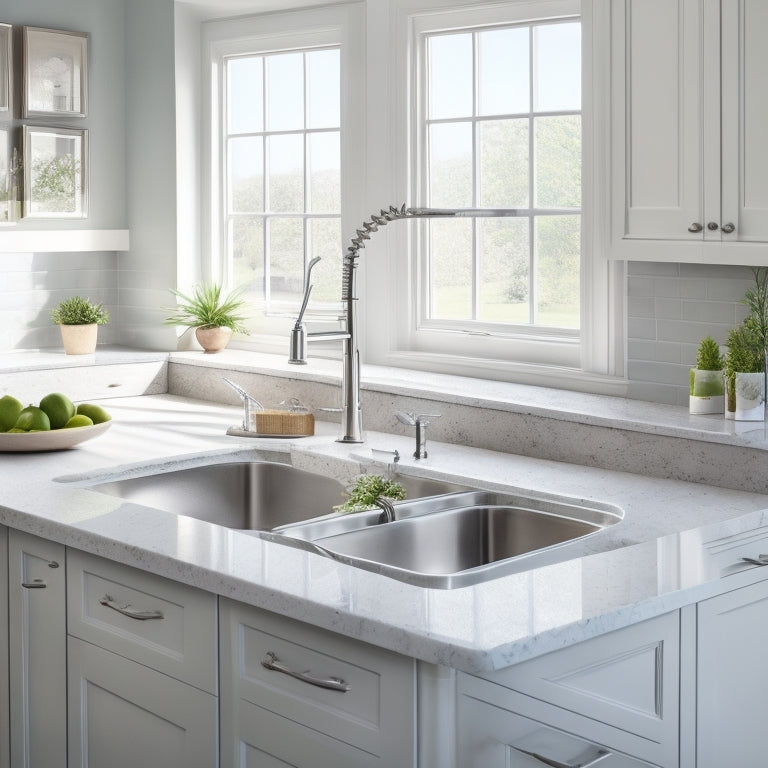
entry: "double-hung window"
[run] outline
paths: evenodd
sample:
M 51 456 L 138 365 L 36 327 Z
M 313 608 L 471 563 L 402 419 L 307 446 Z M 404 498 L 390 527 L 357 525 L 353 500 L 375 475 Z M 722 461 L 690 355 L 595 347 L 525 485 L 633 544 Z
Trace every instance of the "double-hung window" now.
M 284 352 L 288 330 L 301 302 L 308 266 L 319 257 L 312 271 L 311 313 L 314 318 L 339 314 L 341 287 L 343 166 L 356 158 L 350 141 L 343 142 L 344 103 L 355 86 L 347 63 L 353 43 L 354 10 L 338 8 L 211 23 L 207 30 L 213 116 L 211 123 L 209 197 L 211 203 L 208 271 L 231 287 L 244 287 L 258 312 L 252 330 L 262 343 Z

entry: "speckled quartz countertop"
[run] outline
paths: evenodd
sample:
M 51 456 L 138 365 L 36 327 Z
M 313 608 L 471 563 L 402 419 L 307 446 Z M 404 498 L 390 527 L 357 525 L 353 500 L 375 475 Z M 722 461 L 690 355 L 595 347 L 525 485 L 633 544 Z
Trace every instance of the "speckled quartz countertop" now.
M 291 440 L 227 437 L 225 429 L 239 421 L 241 409 L 169 395 L 153 395 L 103 401 L 113 416 L 113 426 L 103 435 L 64 452 L 0 454 L 0 523 L 420 659 L 471 672 L 491 671 L 682 606 L 761 578 L 761 569 L 740 563 L 740 556 L 768 551 L 759 541 L 768 534 L 768 496 L 433 442 L 428 460 L 402 459 L 401 471 L 491 488 L 609 502 L 625 510 L 622 522 L 561 550 L 565 560 L 475 586 L 448 591 L 420 588 L 261 539 L 253 535 L 121 501 L 82 487 L 92 480 L 122 477 L 205 463 L 267 457 L 350 481 L 373 448 L 398 449 L 405 458 L 412 453 L 411 439 L 371 432 L 364 446 L 335 443 L 335 426 L 320 423 L 315 437 Z

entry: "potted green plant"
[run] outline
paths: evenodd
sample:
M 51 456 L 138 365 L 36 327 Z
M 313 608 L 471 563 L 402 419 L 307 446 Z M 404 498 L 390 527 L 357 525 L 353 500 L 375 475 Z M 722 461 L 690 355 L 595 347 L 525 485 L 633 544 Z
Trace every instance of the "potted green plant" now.
M 725 384 L 722 370 L 725 363 L 718 344 L 710 335 L 700 342 L 697 354 L 696 368 L 690 368 L 690 382 L 689 413 L 694 414 L 711 414 L 724 412 Z
M 166 319 L 166 324 L 181 325 L 195 329 L 195 336 L 206 353 L 218 352 L 226 347 L 234 333 L 248 334 L 250 330 L 244 325 L 248 315 L 243 311 L 248 301 L 242 297 L 243 289 L 236 289 L 222 297 L 222 286 L 216 283 L 207 283 L 195 286 L 190 296 L 177 290 L 172 290 L 178 301 L 177 309 Z
M 766 352 L 768 348 L 768 267 L 753 268 L 754 285 L 746 291 L 742 303 L 749 307 L 750 313 L 740 326 L 730 332 L 728 342 L 728 352 L 726 356 L 726 388 L 727 394 L 726 417 L 749 421 L 764 420 L 765 416 L 766 366 Z
M 105 324 L 109 321 L 109 313 L 103 307 L 101 303 L 96 304 L 87 299 L 80 296 L 75 296 L 64 300 L 52 310 L 51 315 L 53 322 L 59 325 L 65 352 L 72 355 L 91 354 L 95 351 L 98 333 L 98 326 Z
M 726 418 L 749 421 L 764 419 L 764 380 L 765 356 L 754 321 L 749 316 L 743 323 L 729 332 L 727 343 L 727 353 L 725 359 L 725 376 L 727 400 L 725 412 Z

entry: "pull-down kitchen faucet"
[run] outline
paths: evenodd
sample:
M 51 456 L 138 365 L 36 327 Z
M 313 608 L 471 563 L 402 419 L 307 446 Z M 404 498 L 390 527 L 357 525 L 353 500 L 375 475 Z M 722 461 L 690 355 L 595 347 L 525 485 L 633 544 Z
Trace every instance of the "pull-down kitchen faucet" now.
M 370 221 L 364 222 L 344 254 L 342 270 L 342 294 L 344 327 L 341 331 L 306 333 L 303 317 L 312 287 L 310 280 L 311 269 L 317 263 L 317 258 L 310 261 L 305 281 L 305 291 L 300 312 L 291 334 L 289 364 L 306 364 L 307 342 L 316 341 L 341 340 L 343 344 L 342 377 L 342 425 L 343 433 L 337 441 L 348 443 L 363 443 L 362 416 L 360 397 L 360 368 L 357 336 L 355 276 L 359 251 L 364 248 L 364 244 L 378 228 L 396 220 L 416 218 L 493 217 L 514 217 L 528 215 L 515 209 L 439 208 L 408 208 L 404 205 L 399 209 L 392 206 L 386 211 L 382 209 L 379 215 L 372 215 Z

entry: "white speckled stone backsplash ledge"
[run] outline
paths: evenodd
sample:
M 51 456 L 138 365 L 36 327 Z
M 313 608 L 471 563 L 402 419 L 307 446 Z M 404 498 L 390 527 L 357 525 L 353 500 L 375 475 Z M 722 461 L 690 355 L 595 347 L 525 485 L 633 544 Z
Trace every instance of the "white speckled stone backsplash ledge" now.
M 740 436 L 729 433 L 734 423 L 705 417 L 691 418 L 680 408 L 646 405 L 656 419 L 669 417 L 668 424 L 627 420 L 621 409 L 632 408 L 635 414 L 646 406 L 616 398 L 591 398 L 615 409 L 615 423 L 569 409 L 567 400 L 561 410 L 518 403 L 472 403 L 473 397 L 454 395 L 415 396 L 409 392 L 407 383 L 377 385 L 365 384 L 361 393 L 365 430 L 410 435 L 413 430 L 399 423 L 393 413 L 398 410 L 443 414 L 428 427 L 431 440 L 656 477 L 690 481 L 734 489 L 764 493 L 768 491 L 768 442 L 763 424 L 751 424 L 749 434 Z M 238 404 L 238 397 L 221 379 L 226 374 L 269 407 L 289 397 L 298 397 L 322 419 L 330 417 L 315 409 L 339 403 L 340 386 L 329 377 L 307 368 L 293 372 L 252 372 L 233 366 L 193 357 L 184 360 L 173 354 L 168 369 L 169 393 L 216 402 Z M 542 399 L 557 397 L 561 403 L 568 395 L 544 388 L 525 388 L 542 392 Z M 615 426 L 622 419 L 627 427 Z

